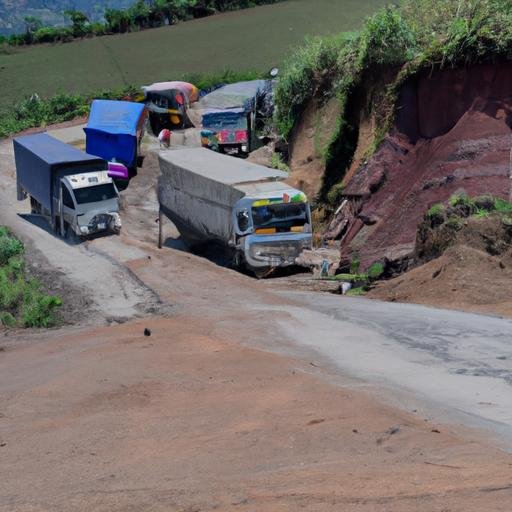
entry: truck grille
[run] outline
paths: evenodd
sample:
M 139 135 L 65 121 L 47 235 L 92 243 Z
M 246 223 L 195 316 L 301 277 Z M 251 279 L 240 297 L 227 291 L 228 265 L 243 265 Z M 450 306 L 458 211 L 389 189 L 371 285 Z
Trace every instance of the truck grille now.
M 251 247 L 251 255 L 257 259 L 264 258 L 281 259 L 286 261 L 297 258 L 302 250 L 302 245 L 299 243 L 275 243 L 275 244 L 266 242 L 261 244 L 253 244 Z

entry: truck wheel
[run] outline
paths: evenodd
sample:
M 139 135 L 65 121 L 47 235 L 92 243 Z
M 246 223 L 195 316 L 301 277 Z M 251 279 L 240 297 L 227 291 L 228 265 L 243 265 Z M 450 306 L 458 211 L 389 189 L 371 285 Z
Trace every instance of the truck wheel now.
M 256 269 L 255 268 L 251 269 L 253 273 L 257 279 L 263 279 L 268 277 L 273 273 L 274 269 L 275 268 L 269 267 L 265 267 Z
M 65 238 L 66 240 L 69 244 L 74 245 L 79 244 L 81 241 L 80 237 L 79 237 L 67 222 L 65 224 Z
M 32 214 L 41 214 L 41 207 L 37 200 L 33 199 L 35 198 L 30 197 L 31 213 Z
M 50 220 L 50 226 L 53 232 L 57 234 L 60 234 L 60 225 L 59 218 L 57 217 L 52 217 Z
M 154 135 L 158 137 L 158 136 L 160 132 L 160 123 L 158 119 L 150 117 L 150 128 Z
M 236 270 L 240 270 L 243 268 L 244 264 L 244 259 L 243 255 L 241 251 L 236 251 L 232 259 L 232 268 Z

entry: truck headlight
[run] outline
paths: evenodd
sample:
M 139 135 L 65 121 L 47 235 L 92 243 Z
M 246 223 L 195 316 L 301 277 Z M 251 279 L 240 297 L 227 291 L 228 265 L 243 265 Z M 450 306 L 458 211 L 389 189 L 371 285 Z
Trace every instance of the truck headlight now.
M 122 224 L 120 215 L 116 212 L 112 212 L 111 215 L 113 219 L 113 223 L 115 228 L 120 228 Z
M 80 226 L 80 232 L 83 234 L 88 234 L 89 232 L 89 228 L 86 226 Z

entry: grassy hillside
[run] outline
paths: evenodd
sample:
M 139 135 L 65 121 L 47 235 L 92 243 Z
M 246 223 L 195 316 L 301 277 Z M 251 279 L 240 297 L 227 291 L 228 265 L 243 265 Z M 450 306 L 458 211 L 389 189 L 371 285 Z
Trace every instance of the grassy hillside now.
M 283 67 L 275 96 L 277 107 L 277 127 L 285 138 L 290 136 L 308 102 L 316 97 L 321 103 L 332 97 L 339 100 L 341 114 L 326 147 L 321 148 L 326 163 L 322 196 L 326 199 L 330 189 L 343 175 L 342 171 L 350 166 L 356 149 L 359 115 L 350 109 L 365 97 L 366 116 L 373 119 L 373 133 L 368 137 L 373 139 L 366 156 L 370 156 L 378 147 L 394 120 L 396 104 L 402 85 L 423 70 L 447 67 L 462 67 L 485 62 L 496 62 L 502 59 L 512 60 L 512 2 L 508 0 L 404 0 L 398 4 L 384 7 L 366 21 L 360 31 L 313 39 L 297 49 Z
M 0 112 L 34 92 L 44 97 L 54 95 L 57 91 L 84 92 L 105 88 L 116 88 L 129 84 L 142 85 L 158 80 L 175 79 L 185 74 L 213 72 L 229 68 L 236 70 L 265 70 L 275 65 L 280 65 L 285 55 L 308 35 L 322 35 L 358 29 L 364 17 L 374 12 L 386 0 L 290 0 L 283 3 L 215 16 L 142 32 L 97 38 L 52 46 L 43 46 L 21 49 L 10 48 L 0 55 Z

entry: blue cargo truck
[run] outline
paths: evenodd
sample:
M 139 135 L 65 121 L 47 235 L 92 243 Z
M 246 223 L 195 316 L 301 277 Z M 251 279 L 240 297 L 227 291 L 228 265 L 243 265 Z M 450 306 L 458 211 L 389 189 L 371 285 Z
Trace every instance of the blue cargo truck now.
M 112 178 L 108 176 L 107 162 L 101 158 L 87 154 L 46 134 L 46 133 L 18 137 L 13 141 L 16 166 L 18 200 L 23 200 L 30 196 L 31 213 L 45 216 L 54 230 L 62 236 L 83 237 L 101 232 L 119 232 L 121 228 L 121 220 L 119 214 L 119 195 Z

